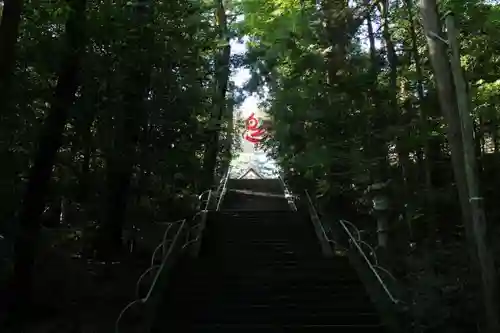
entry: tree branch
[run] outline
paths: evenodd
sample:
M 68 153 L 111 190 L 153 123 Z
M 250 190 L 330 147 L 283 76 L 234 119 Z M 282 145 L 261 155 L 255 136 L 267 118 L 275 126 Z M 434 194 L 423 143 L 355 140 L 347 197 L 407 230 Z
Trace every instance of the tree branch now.
M 370 15 L 373 10 L 380 4 L 385 0 L 363 0 L 363 4 L 357 7 L 352 11 L 354 11 L 351 22 L 348 28 L 347 32 L 349 36 L 353 36 L 362 24 L 368 15 Z

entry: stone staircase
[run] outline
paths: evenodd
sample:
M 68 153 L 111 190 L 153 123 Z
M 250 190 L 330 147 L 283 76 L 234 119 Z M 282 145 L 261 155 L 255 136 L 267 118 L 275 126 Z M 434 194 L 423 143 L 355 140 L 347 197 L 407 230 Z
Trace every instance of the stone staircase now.
M 272 199 L 276 209 L 271 209 L 270 197 L 239 194 L 237 198 L 227 198 L 223 207 L 230 210 L 210 213 L 204 234 L 199 257 L 195 259 L 183 258 L 178 266 L 173 270 L 168 290 L 158 311 L 151 332 L 287 332 L 291 331 L 312 332 L 386 332 L 377 313 L 355 271 L 351 268 L 347 257 L 340 256 L 328 259 L 322 257 L 320 247 L 311 223 L 301 215 L 288 209 L 285 198 Z M 264 181 L 258 179 L 259 185 L 252 189 L 266 190 Z M 266 210 L 256 208 L 266 206 Z

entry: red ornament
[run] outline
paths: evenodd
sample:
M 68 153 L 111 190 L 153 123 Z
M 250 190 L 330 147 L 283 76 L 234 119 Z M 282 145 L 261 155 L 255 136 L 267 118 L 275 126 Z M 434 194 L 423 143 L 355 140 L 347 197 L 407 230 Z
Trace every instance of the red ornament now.
M 254 113 L 252 113 L 246 120 L 246 129 L 244 133 L 243 134 L 243 138 L 248 141 L 252 143 L 257 143 L 263 140 L 265 136 L 265 130 L 262 125 L 263 125 L 263 123 L 261 119 L 256 118 Z

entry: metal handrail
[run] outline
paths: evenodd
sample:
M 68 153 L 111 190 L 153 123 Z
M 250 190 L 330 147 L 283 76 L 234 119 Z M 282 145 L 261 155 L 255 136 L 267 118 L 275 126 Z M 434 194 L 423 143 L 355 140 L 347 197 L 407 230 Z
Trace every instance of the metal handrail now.
M 287 190 L 290 194 L 290 192 L 283 179 L 279 173 L 278 176 L 278 177 L 280 181 L 284 191 L 284 195 L 286 196 L 286 195 Z M 288 200 L 290 204 L 291 202 L 292 209 L 293 211 L 297 211 L 297 208 L 295 204 L 294 200 L 289 200 L 287 197 L 287 201 Z
M 396 282 L 397 280 L 392 273 L 383 267 L 378 265 L 374 265 L 374 266 L 376 269 L 381 271 L 387 274 L 392 280 Z
M 358 237 L 357 240 L 360 241 L 361 241 L 361 231 L 352 223 L 348 221 L 344 220 L 343 221 L 349 225 L 355 230 Z
M 143 278 L 149 274 L 147 273 L 149 273 L 155 269 L 160 267 L 160 265 L 155 264 L 156 255 L 159 249 L 161 248 L 163 253 L 163 256 L 165 256 L 167 252 L 166 246 L 168 239 L 167 237 L 174 224 L 183 222 L 187 221 L 184 219 L 172 222 L 167 222 L 167 228 L 164 233 L 162 240 L 159 245 L 155 248 L 151 257 L 150 263 L 150 267 L 141 275 L 136 283 L 136 298 L 140 298 L 139 295 L 140 284 L 141 284 Z
M 373 257 L 374 261 L 373 265 L 376 266 L 378 266 L 378 258 L 375 251 L 371 245 L 370 245 L 366 242 L 362 240 L 360 240 L 357 242 L 361 245 L 364 245 L 366 247 L 371 251 L 370 254 Z M 345 222 L 344 220 L 343 222 Z
M 143 273 L 138 280 L 136 284 L 135 294 L 136 298 L 137 299 L 141 299 L 140 295 L 140 283 L 141 283 L 143 278 L 149 274 L 151 272 L 156 269 L 160 267 L 160 265 L 151 265 L 147 270 L 143 272 Z
M 136 284 L 135 294 L 137 299 L 127 305 L 120 313 L 115 323 L 115 332 L 119 333 L 119 324 L 123 316 L 130 308 L 136 304 L 145 304 L 149 300 L 158 281 L 159 277 L 176 245 L 179 241 L 179 238 L 185 228 L 186 228 L 187 220 L 184 219 L 173 222 L 161 223 L 168 225 L 163 235 L 162 240 L 159 245 L 155 249 L 151 257 L 151 265 L 139 278 Z M 156 272 L 152 283 L 145 297 L 140 298 L 139 294 L 140 284 L 145 276 L 154 271 Z M 201 193 L 198 197 L 199 202 L 203 204 L 205 195 L 208 194 L 204 207 L 193 216 L 192 220 L 194 220 L 202 213 L 208 212 L 208 210 L 212 196 L 213 191 L 209 189 Z M 181 250 L 183 250 L 189 245 L 199 240 L 201 236 L 201 230 L 194 239 L 190 240 L 188 231 L 185 243 L 181 246 Z M 180 225 L 168 248 L 166 246 L 169 241 L 168 235 L 172 227 L 175 223 L 180 223 Z M 160 248 L 162 248 L 162 261 L 160 265 L 154 264 L 156 256 Z M 202 222 L 200 222 L 190 228 L 190 230 L 200 226 Z
M 143 303 L 144 303 L 150 298 L 154 288 L 156 285 L 160 276 L 160 274 L 163 269 L 164 268 L 168 258 L 172 252 L 174 248 L 174 247 L 178 240 L 186 224 L 186 220 L 184 220 L 181 224 L 179 228 L 179 229 L 172 240 L 172 245 L 169 247 L 167 252 L 163 258 L 163 259 L 157 273 L 156 274 L 154 279 L 153 282 L 146 295 L 147 296 L 143 298 Z
M 227 184 L 229 177 L 231 168 L 228 168 L 228 170 L 224 178 L 222 185 L 222 189 L 220 191 L 220 185 L 217 192 L 218 198 L 217 206 L 216 207 L 216 211 L 218 211 L 220 210 L 220 206 L 225 195 L 227 191 Z
M 213 190 L 208 190 L 208 195 L 206 203 L 204 208 L 197 212 L 193 218 L 193 220 L 199 216 L 201 216 L 200 221 L 195 225 L 191 227 L 187 235 L 188 237 L 185 244 L 183 245 L 182 249 L 184 249 L 191 244 L 196 243 L 192 250 L 192 256 L 197 256 L 200 249 L 200 243 L 203 231 L 205 227 L 210 204 L 213 193 Z M 196 237 L 190 240 L 189 237 L 192 229 L 196 229 Z
M 212 191 L 213 190 L 209 189 L 207 190 L 206 190 L 199 195 L 198 199 L 200 202 L 200 210 L 204 210 L 202 209 L 201 208 L 201 204 L 202 204 L 204 200 L 203 201 L 203 196 L 206 194 L 208 194 L 205 205 L 205 210 L 207 210 L 207 208 L 210 202 Z
M 309 205 L 311 208 L 311 212 L 314 218 L 321 223 L 319 223 L 321 230 L 321 231 L 326 240 L 328 240 L 328 242 L 330 242 L 330 238 L 328 237 L 324 227 L 315 208 L 312 202 L 312 200 L 307 190 L 305 190 L 305 193 L 308 200 Z
M 159 265 L 152 283 L 145 297 L 137 299 L 127 305 L 121 312 L 115 322 L 115 332 L 119 333 L 119 324 L 121 319 L 126 312 L 134 305 L 138 303 L 143 304 L 148 302 L 159 279 L 159 277 L 171 254 L 180 237 L 186 224 L 186 220 L 182 220 L 181 224 L 179 228 L 172 241 L 171 245 L 161 261 L 163 262 Z M 155 268 L 156 265 L 147 269 L 140 277 L 138 283 L 148 273 Z
M 203 215 L 200 221 L 201 222 L 196 223 L 195 225 L 191 226 L 189 231 L 187 235 L 186 241 L 182 247 L 182 249 L 184 249 L 191 244 L 196 242 L 200 240 L 202 232 L 203 232 L 203 228 L 199 228 L 203 226 L 205 217 L 204 219 Z M 208 193 L 204 208 L 199 211 L 193 216 L 192 221 L 193 221 L 199 216 L 202 214 L 207 214 L 209 210 L 209 206 L 212 198 L 213 192 L 211 189 L 205 191 L 199 196 L 199 200 L 203 203 L 203 196 Z M 191 239 L 189 237 L 190 234 L 192 229 L 201 229 L 199 230 L 198 230 L 195 238 Z
M 217 189 L 217 192 L 219 192 L 223 186 L 224 186 L 230 172 L 231 168 L 229 167 L 226 173 L 221 179 L 219 185 Z
M 348 235 L 360 254 L 368 265 L 370 269 L 373 273 L 386 294 L 393 303 L 396 304 L 400 303 L 400 301 L 394 297 L 381 277 L 377 270 L 368 258 L 359 244 L 359 243 L 354 237 L 344 222 L 344 220 L 339 220 L 340 223 Z
M 160 273 L 164 267 L 166 262 L 168 258 L 172 252 L 174 247 L 178 240 L 186 224 L 186 220 L 182 220 L 181 224 L 177 232 L 172 241 L 172 243 L 165 255 L 160 266 L 151 286 L 147 294 L 142 300 L 143 304 L 144 303 L 151 297 L 152 291 L 154 288 L 158 280 Z
M 401 301 L 395 298 L 381 277 L 377 270 L 377 269 L 381 269 L 393 279 L 395 279 L 393 275 L 385 269 L 379 266 L 377 258 L 375 253 L 373 249 L 365 242 L 360 239 L 360 233 L 359 229 L 350 222 L 345 220 L 340 220 L 339 222 L 349 237 L 351 244 L 354 244 L 358 251 L 365 261 L 372 272 L 375 276 L 377 280 L 392 303 L 397 304 L 401 303 Z M 306 189 L 305 193 L 312 211 L 313 216 L 319 220 L 324 237 L 329 239 L 318 215 L 311 198 L 307 190 Z M 372 250 L 375 260 L 376 264 L 374 266 L 368 258 L 363 250 L 360 245 L 360 241 L 361 242 Z M 355 238 L 347 226 L 348 225 L 352 226 L 355 229 L 358 236 L 358 239 Z

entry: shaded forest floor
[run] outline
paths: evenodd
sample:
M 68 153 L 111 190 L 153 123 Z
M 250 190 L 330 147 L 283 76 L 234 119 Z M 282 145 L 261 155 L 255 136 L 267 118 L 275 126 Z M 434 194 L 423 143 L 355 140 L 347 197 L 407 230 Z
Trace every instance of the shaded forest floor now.
M 73 257 L 70 253 L 61 249 L 52 252 L 39 261 L 36 268 L 35 303 L 31 318 L 27 316 L 25 328 L 8 329 L 7 333 L 113 333 L 115 322 L 123 308 L 135 298 L 136 283 L 141 274 L 149 267 L 149 259 L 146 255 L 128 254 L 123 256 L 120 260 L 110 264 Z
M 459 199 L 451 198 L 438 206 L 438 214 L 433 217 L 428 212 L 412 222 L 412 233 L 410 235 L 408 226 L 404 220 L 398 221 L 394 216 L 390 237 L 392 241 L 391 246 L 390 260 L 384 260 L 384 255 L 377 246 L 377 224 L 375 219 L 365 211 L 357 210 L 346 210 L 341 216 L 354 223 L 361 232 L 361 239 L 373 247 L 378 255 L 378 262 L 395 276 L 397 282 L 393 284 L 388 276 L 382 275 L 391 288 L 395 288 L 397 297 L 408 305 L 408 316 L 413 322 L 411 332 L 418 333 L 426 332 L 473 333 L 478 329 L 476 321 L 481 317 L 482 306 L 480 299 L 480 276 L 469 257 L 465 232 L 457 204 Z M 500 272 L 500 243 L 495 240 L 500 239 L 500 213 L 495 200 L 486 200 L 487 218 L 489 224 L 488 235 L 496 262 L 497 272 Z M 365 247 L 366 254 L 371 254 L 370 249 Z M 490 192 L 487 198 L 496 198 Z M 336 211 L 342 211 L 342 207 L 336 207 Z M 341 206 L 350 207 L 347 204 Z
M 478 331 L 477 320 L 483 317 L 481 313 L 483 309 L 480 299 L 481 286 L 478 268 L 471 264 L 464 227 L 457 227 L 453 232 L 447 231 L 448 237 L 437 237 L 432 247 L 428 248 L 421 243 L 408 252 L 406 256 L 401 258 L 406 270 L 406 274 L 400 281 L 409 299 L 413 299 L 416 303 L 411 310 L 412 316 L 420 326 L 432 331 L 437 330 L 441 332 L 463 332 L 472 333 Z M 495 241 L 500 238 L 499 218 L 498 214 L 492 212 L 488 218 L 490 226 L 488 235 L 496 262 L 497 272 L 500 271 L 500 243 Z M 456 221 L 459 217 L 437 221 L 442 225 Z

